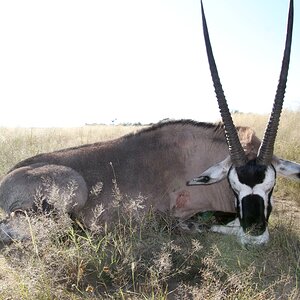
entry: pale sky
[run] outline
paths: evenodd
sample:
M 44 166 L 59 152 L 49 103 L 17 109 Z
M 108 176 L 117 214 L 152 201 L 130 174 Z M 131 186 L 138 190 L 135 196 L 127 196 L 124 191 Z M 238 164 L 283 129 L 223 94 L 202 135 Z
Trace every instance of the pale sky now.
M 166 118 L 188 118 L 200 121 L 217 121 L 219 114 L 204 47 L 199 0 L 106 0 L 88 1 L 67 0 L 8 1 L 0 0 L 0 126 L 76 126 L 88 123 L 134 122 L 151 123 Z M 214 53 L 224 90 L 231 110 L 268 113 L 271 109 L 278 81 L 284 47 L 288 6 L 288 0 L 203 0 L 209 30 Z M 290 70 L 284 108 L 300 109 L 300 16 L 299 1 L 295 1 L 295 16 Z

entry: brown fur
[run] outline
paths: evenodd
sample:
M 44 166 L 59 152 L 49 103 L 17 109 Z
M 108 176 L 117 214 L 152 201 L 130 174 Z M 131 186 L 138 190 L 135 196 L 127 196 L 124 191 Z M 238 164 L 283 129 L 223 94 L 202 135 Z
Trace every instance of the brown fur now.
M 114 140 L 71 148 L 49 153 L 41 154 L 27 159 L 17 164 L 6 176 L 0 184 L 0 206 L 9 212 L 14 208 L 27 208 L 33 205 L 33 196 L 38 185 L 42 183 L 42 173 L 51 166 L 47 173 L 62 189 L 68 179 L 75 182 L 78 188 L 75 196 L 71 200 L 77 209 L 68 209 L 79 216 L 88 224 L 95 206 L 101 203 L 105 209 L 104 216 L 108 219 L 113 199 L 112 192 L 115 179 L 121 193 L 130 197 L 137 197 L 140 193 L 147 198 L 146 203 L 147 208 L 151 206 L 160 211 L 170 211 L 174 216 L 185 219 L 200 211 L 215 211 L 234 212 L 234 197 L 226 180 L 220 182 L 213 185 L 190 187 L 186 187 L 186 181 L 196 176 L 214 164 L 224 159 L 228 154 L 228 149 L 224 136 L 224 130 L 222 126 L 185 120 L 161 123 L 135 133 Z M 243 147 L 250 158 L 256 153 L 260 142 L 251 129 L 239 126 L 238 131 Z M 96 197 L 91 195 L 90 191 L 98 183 L 103 182 L 103 191 Z M 35 177 L 27 173 L 35 171 Z

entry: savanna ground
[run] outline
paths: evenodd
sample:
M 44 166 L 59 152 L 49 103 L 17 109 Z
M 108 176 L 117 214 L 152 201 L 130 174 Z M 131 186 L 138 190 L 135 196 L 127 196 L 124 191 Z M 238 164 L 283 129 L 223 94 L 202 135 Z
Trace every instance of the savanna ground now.
M 21 242 L 16 241 L 7 246 L 2 246 L 0 250 L 0 299 L 156 299 L 300 299 L 299 285 L 300 281 L 300 184 L 283 179 L 278 179 L 274 194 L 275 200 L 275 208 L 271 216 L 269 226 L 271 238 L 268 246 L 246 250 L 237 243 L 236 238 L 212 233 L 188 233 L 174 230 L 172 222 L 167 216 L 159 216 L 152 212 L 145 214 L 137 214 L 143 199 L 131 199 L 131 203 L 125 203 L 116 182 L 114 193 L 116 202 L 115 208 L 116 220 L 115 227 L 109 230 L 104 226 L 88 231 L 80 228 L 80 223 L 73 224 L 67 215 L 53 216 L 23 216 L 23 225 L 32 238 Z M 74 129 L 0 129 L 0 175 L 4 174 L 16 163 L 22 159 L 43 152 L 114 138 L 137 129 L 137 127 L 121 126 L 87 126 Z M 300 162 L 300 112 L 283 112 L 275 150 L 277 155 L 292 160 Z M 235 124 L 252 126 L 256 131 L 258 136 L 262 137 L 267 117 L 247 114 L 235 114 Z M 96 193 L 101 192 L 101 186 L 92 191 Z M 100 210 L 95 212 L 95 219 L 101 214 Z

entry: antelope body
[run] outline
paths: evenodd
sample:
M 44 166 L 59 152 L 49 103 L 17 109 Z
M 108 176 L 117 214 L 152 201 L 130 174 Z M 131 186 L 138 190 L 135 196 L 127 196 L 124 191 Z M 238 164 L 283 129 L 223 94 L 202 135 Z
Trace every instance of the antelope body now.
M 146 208 L 151 206 L 160 211 L 168 211 L 179 219 L 186 220 L 198 212 L 213 211 L 237 212 L 237 219 L 228 226 L 213 226 L 210 230 L 225 233 L 236 234 L 242 244 L 265 244 L 269 238 L 267 224 L 272 208 L 272 193 L 277 174 L 300 180 L 300 164 L 276 158 L 273 154 L 275 140 L 284 97 L 290 54 L 293 17 L 293 0 L 290 6 L 286 45 L 278 87 L 271 116 L 262 143 L 250 128 L 234 126 L 221 85 L 211 47 L 203 7 L 202 8 L 203 28 L 209 64 L 221 115 L 224 125 L 215 125 L 184 120 L 162 123 L 136 133 L 114 140 L 39 155 L 20 162 L 0 182 L 0 206 L 8 213 L 20 210 L 34 209 L 37 190 L 42 196 L 44 209 L 51 206 L 63 209 L 81 219 L 88 227 L 94 210 L 100 203 L 104 208 L 104 221 L 110 221 L 110 210 L 113 204 L 112 190 L 116 181 L 122 194 L 129 198 L 137 197 L 141 194 L 146 197 Z M 63 204 L 58 202 L 51 203 L 51 184 L 55 185 L 62 199 L 71 186 L 72 193 Z M 91 192 L 99 183 L 103 184 L 101 193 L 96 195 Z M 2 224 L 2 231 L 9 230 Z
M 136 198 L 141 194 L 147 198 L 145 205 L 161 211 L 170 211 L 173 215 L 182 219 L 186 219 L 198 212 L 205 211 L 214 211 L 235 212 L 234 201 L 234 196 L 226 179 L 214 185 L 191 187 L 186 186 L 186 182 L 200 171 L 203 171 L 227 157 L 228 151 L 223 126 L 186 120 L 181 120 L 158 124 L 135 133 L 110 141 L 97 143 L 38 155 L 27 159 L 17 164 L 4 178 L 0 184 L 0 202 L 2 209 L 9 213 L 14 211 L 34 208 L 34 198 L 38 191 L 42 192 L 45 201 L 44 208 L 51 204 L 47 202 L 51 192 L 50 183 L 54 184 L 60 189 L 62 194 L 67 191 L 67 187 L 72 183 L 75 188 L 73 195 L 64 208 L 75 216 L 83 219 L 87 226 L 92 217 L 92 212 L 98 204 L 102 204 L 105 210 L 103 216 L 106 221 L 110 219 L 110 209 L 113 204 L 114 196 L 112 192 L 116 181 L 121 193 L 130 198 Z M 260 143 L 251 128 L 239 127 L 238 131 L 248 156 L 253 157 L 257 151 Z M 101 191 L 96 197 L 90 193 L 100 182 L 102 186 Z M 60 206 L 59 202 L 53 205 Z

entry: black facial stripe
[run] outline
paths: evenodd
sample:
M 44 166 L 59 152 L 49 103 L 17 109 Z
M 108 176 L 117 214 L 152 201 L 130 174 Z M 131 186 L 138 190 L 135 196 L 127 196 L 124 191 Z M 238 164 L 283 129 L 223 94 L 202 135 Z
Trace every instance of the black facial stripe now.
M 239 202 L 238 195 L 235 191 L 232 192 L 234 193 L 236 200 L 236 212 L 237 212 L 239 217 L 240 217 L 240 213 L 239 215 L 240 210 L 240 206 Z
M 242 209 L 243 215 L 240 221 L 242 227 L 244 231 L 250 231 L 250 234 L 255 235 L 261 235 L 266 229 L 267 224 L 264 212 L 265 208 L 264 201 L 262 197 L 254 194 L 255 195 L 251 195 L 245 196 L 242 200 Z
M 240 217 L 240 207 L 238 195 L 232 187 L 228 176 L 227 175 L 227 180 L 231 189 L 233 192 L 236 199 L 236 211 L 239 219 Z M 231 166 L 228 172 L 228 174 L 229 174 L 233 167 L 234 166 Z
M 268 195 L 268 203 L 267 212 L 266 221 L 268 222 L 270 215 L 272 211 L 272 206 L 271 199 L 274 188 L 274 186 L 270 191 Z M 277 176 L 277 172 L 274 166 L 271 163 L 271 166 L 275 173 L 275 180 Z
M 273 165 L 272 163 L 271 166 L 275 173 L 275 179 L 277 177 L 277 173 L 276 169 Z
M 256 185 L 261 183 L 264 181 L 267 168 L 268 167 L 256 164 L 256 160 L 251 160 L 250 162 L 249 160 L 245 166 L 237 167 L 236 170 L 239 180 L 242 184 L 246 184 L 248 186 L 252 188 Z
M 266 219 L 267 223 L 272 210 L 272 206 L 271 199 L 273 191 L 273 188 L 272 188 L 268 195 L 268 201 L 267 214 Z

